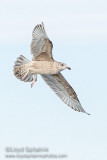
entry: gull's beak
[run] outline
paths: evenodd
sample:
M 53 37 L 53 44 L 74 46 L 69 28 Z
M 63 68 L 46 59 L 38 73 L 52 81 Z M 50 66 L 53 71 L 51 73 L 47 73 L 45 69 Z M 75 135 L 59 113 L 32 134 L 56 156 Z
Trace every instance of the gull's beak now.
M 69 67 L 65 67 L 70 70 L 72 69 Z

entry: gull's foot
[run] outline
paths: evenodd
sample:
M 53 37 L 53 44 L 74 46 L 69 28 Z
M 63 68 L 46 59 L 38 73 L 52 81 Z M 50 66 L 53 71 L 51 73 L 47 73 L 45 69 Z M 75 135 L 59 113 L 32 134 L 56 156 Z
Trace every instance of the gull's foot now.
M 32 88 L 35 82 L 34 79 L 31 84 L 31 88 Z
M 21 79 L 24 80 L 25 78 L 28 74 L 27 72 Z
M 24 80 L 28 74 L 29 73 L 29 69 L 21 79 Z
M 33 80 L 31 84 L 31 88 L 32 88 L 34 84 L 37 80 L 37 76 L 33 76 Z

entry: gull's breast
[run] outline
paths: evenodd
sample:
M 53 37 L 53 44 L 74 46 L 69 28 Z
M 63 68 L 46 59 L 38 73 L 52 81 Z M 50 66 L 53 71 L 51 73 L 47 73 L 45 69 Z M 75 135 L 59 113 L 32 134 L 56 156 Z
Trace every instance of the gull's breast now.
M 35 74 L 57 74 L 58 72 L 54 64 L 54 62 L 44 61 L 35 61 L 34 63 L 33 61 L 32 67 L 32 71 L 31 72 Z

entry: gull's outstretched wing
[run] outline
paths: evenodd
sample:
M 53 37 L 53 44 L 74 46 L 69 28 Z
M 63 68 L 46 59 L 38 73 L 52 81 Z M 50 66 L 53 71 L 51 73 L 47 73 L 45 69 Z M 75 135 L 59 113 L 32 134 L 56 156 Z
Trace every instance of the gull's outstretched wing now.
M 87 113 L 86 112 L 82 107 L 74 90 L 73 89 L 66 80 L 60 72 L 59 74 L 53 75 L 41 75 L 44 80 L 48 85 L 57 95 L 62 101 L 76 111 L 81 112 Z
M 53 45 L 51 41 L 49 39 L 46 33 L 43 23 L 41 24 L 40 24 L 34 27 L 36 28 L 33 29 L 32 36 L 32 40 L 30 48 L 31 46 L 31 54 L 33 54 L 33 60 L 44 61 L 44 60 L 47 61 L 51 61 L 53 60 L 52 53 L 52 49 Z

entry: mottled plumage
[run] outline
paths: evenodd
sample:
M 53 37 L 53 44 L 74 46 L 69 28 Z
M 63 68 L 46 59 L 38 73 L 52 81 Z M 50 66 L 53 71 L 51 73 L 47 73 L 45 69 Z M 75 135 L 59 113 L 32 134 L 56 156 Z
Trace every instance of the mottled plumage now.
M 14 75 L 19 79 L 25 82 L 30 82 L 32 81 L 31 87 L 33 87 L 34 84 L 37 79 L 37 74 L 39 74 L 41 75 L 43 79 L 48 85 L 56 94 L 62 101 L 76 111 L 86 113 L 86 112 L 82 107 L 76 94 L 72 87 L 69 84 L 60 72 L 65 69 L 70 69 L 66 64 L 59 62 L 55 61 L 53 58 L 52 53 L 52 49 L 53 45 L 51 41 L 49 39 L 46 33 L 43 23 L 42 24 L 35 26 L 35 27 L 32 33 L 31 52 L 31 53 L 33 56 L 32 61 L 30 61 L 23 56 L 22 55 L 18 57 L 15 63 L 14 68 Z

